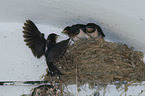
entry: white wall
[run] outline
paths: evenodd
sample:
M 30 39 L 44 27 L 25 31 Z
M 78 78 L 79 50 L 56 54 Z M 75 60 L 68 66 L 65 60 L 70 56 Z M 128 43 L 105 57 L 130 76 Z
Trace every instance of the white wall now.
M 87 1 L 83 0 L 35 0 L 0 0 L 0 14 L 1 12 L 0 18 L 0 22 L 18 22 L 23 23 L 26 19 L 30 19 L 36 22 L 36 23 L 50 25 L 60 27 L 62 27 L 76 23 L 83 23 L 94 22 L 98 24 L 102 27 L 105 32 L 106 36 L 106 39 L 114 40 L 115 41 L 125 43 L 136 48 L 145 52 L 145 42 L 144 44 L 145 37 L 144 39 L 145 33 L 144 35 L 145 26 L 144 28 L 145 22 L 145 13 L 144 15 L 145 9 L 145 1 L 143 0 L 119 0 L 121 1 L 113 0 L 91 0 Z

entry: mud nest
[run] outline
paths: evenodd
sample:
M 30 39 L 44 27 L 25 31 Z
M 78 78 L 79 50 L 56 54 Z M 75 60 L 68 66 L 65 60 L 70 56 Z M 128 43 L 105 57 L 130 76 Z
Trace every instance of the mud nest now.
M 61 93 L 59 89 L 57 87 L 59 86 L 54 85 L 56 86 L 50 85 L 41 85 L 38 87 L 34 88 L 34 89 L 31 96 L 61 96 Z
M 126 45 L 109 42 L 107 42 L 103 40 L 81 40 L 74 43 L 74 44 L 69 47 L 69 51 L 65 53 L 64 57 L 59 60 L 60 61 L 55 63 L 59 68 L 61 72 L 65 74 L 66 75 L 62 75 L 61 78 L 62 82 L 66 84 L 76 84 L 76 79 L 79 85 L 85 84 L 86 83 L 93 84 L 93 85 L 99 82 L 106 82 L 106 83 L 114 81 L 124 81 L 122 80 L 131 81 L 141 81 L 145 80 L 145 65 L 143 61 L 142 62 L 143 57 L 143 53 L 142 52 L 134 51 L 133 48 L 130 48 Z M 46 76 L 45 79 L 46 80 L 50 79 L 50 78 Z

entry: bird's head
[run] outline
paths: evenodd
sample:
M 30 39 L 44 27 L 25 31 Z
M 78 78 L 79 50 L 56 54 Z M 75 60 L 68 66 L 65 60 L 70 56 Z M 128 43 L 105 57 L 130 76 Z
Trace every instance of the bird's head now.
M 96 28 L 96 24 L 92 23 L 88 23 L 86 26 L 86 31 L 87 33 L 91 33 L 95 32 Z
M 67 34 L 70 32 L 70 28 L 72 27 L 68 26 L 66 27 L 65 27 L 63 31 L 62 32 L 62 33 Z
M 62 33 L 66 34 L 70 37 L 73 37 L 79 34 L 80 30 L 78 26 L 76 25 L 72 25 L 71 27 L 69 26 L 65 27 Z
M 60 36 L 54 33 L 50 33 L 52 34 L 49 34 L 48 38 L 46 39 L 51 42 L 56 43 L 57 37 Z
M 74 36 L 79 34 L 80 30 L 80 29 L 78 25 L 72 25 L 70 31 L 70 33 L 74 35 Z

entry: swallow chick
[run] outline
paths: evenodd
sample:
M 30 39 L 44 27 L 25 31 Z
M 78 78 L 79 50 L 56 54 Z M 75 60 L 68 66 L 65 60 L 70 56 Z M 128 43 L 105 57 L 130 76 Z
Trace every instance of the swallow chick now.
M 66 51 L 69 44 L 69 40 L 71 39 L 64 40 L 60 42 L 56 43 L 56 40 L 58 35 L 54 33 L 51 33 L 47 38 L 47 39 L 44 38 L 44 34 L 40 32 L 35 24 L 30 20 L 26 20 L 26 23 L 24 23 L 24 28 L 23 26 L 24 32 L 23 30 L 24 35 L 23 36 L 27 46 L 30 48 L 33 54 L 36 58 L 40 58 L 44 55 L 45 56 L 47 65 L 49 69 L 49 72 L 48 72 L 51 76 L 58 75 L 63 75 L 59 70 L 53 63 L 58 60 L 59 60 L 59 58 L 63 56 L 65 52 Z
M 99 26 L 94 23 L 88 23 L 86 26 L 86 33 L 92 38 L 98 38 L 99 36 L 103 39 L 105 36 L 105 35 L 102 30 L 100 26 Z
M 76 41 L 82 39 L 86 39 L 90 37 L 86 34 L 86 26 L 82 24 L 77 24 L 75 25 L 65 27 L 62 33 L 68 34 L 67 35 L 71 38 L 72 38 L 73 41 Z

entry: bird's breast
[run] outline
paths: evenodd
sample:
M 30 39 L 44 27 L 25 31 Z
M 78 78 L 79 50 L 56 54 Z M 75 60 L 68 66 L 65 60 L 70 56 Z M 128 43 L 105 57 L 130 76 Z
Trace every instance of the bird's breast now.
M 90 37 L 85 33 L 84 33 L 82 29 L 80 29 L 80 31 L 78 35 L 76 36 L 81 39 L 88 38 Z
M 86 33 L 89 35 L 94 38 L 97 38 L 99 35 L 97 28 L 93 33 Z

